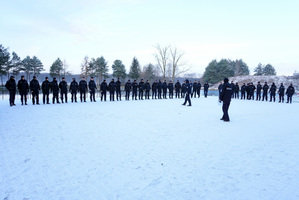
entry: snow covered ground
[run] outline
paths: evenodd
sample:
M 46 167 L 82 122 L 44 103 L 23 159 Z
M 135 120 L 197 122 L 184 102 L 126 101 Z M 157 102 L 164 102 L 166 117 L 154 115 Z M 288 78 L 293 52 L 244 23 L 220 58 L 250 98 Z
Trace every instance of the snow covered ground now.
M 182 107 L 183 100 L 159 100 L 108 102 L 85 103 L 32 106 L 21 106 L 18 99 L 16 107 L 9 107 L 7 100 L 0 100 L 0 200 L 26 200 L 49 199 L 72 200 L 80 199 L 115 200 L 155 200 L 242 199 L 292 200 L 299 199 L 299 138 L 298 123 L 299 103 L 283 104 L 264 102 L 233 100 L 229 111 L 231 122 L 227 123 L 219 120 L 222 115 L 221 106 L 217 105 L 217 97 L 192 99 L 193 107 Z

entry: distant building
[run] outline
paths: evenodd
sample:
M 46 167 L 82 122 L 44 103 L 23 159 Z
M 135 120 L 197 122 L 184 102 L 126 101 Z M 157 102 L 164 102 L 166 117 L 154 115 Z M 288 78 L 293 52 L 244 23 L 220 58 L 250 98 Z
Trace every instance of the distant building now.
M 299 72 L 296 72 L 296 70 L 293 74 L 294 79 L 295 78 L 299 78 Z

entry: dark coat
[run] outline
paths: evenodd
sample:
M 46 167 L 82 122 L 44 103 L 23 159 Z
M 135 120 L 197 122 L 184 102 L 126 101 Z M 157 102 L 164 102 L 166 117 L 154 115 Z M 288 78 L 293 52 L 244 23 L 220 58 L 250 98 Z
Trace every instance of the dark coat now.
M 48 94 L 50 89 L 50 84 L 51 84 L 48 80 L 44 80 L 46 81 L 43 81 L 42 86 L 42 91 L 44 94 Z
M 207 91 L 209 87 L 209 84 L 206 84 L 205 82 L 204 86 L 204 90 Z
M 67 82 L 65 81 L 61 81 L 59 84 L 60 91 L 64 93 L 67 93 Z
M 106 92 L 108 90 L 108 86 L 106 82 L 102 82 L 100 88 L 100 89 L 102 92 Z
M 8 91 L 12 92 L 16 92 L 16 81 L 12 78 L 10 79 L 6 82 L 5 87 L 6 87 Z
M 223 85 L 224 84 L 219 84 L 218 88 L 218 92 L 219 90 L 221 93 Z
M 81 80 L 79 83 L 79 88 L 80 92 L 86 92 L 87 88 L 87 82 L 85 80 Z
M 115 84 L 116 86 L 116 91 L 119 92 L 120 92 L 121 88 L 121 82 L 119 80 L 115 82 L 117 83 Z
M 167 83 L 165 82 L 163 82 L 162 87 L 162 88 L 165 92 L 167 89 Z
M 174 87 L 173 89 L 173 83 L 169 83 L 168 86 L 169 91 L 173 92 Z
M 53 93 L 58 93 L 59 92 L 59 88 L 57 80 L 53 80 L 51 83 L 50 88 L 52 92 L 53 90 Z
M 193 83 L 193 92 L 197 91 L 198 84 L 197 83 Z
M 132 83 L 132 88 L 134 92 L 137 92 L 138 84 L 135 82 Z
M 139 82 L 139 86 L 137 87 L 139 87 L 139 91 L 143 91 L 144 90 L 144 86 L 145 86 L 144 82 Z
M 197 86 L 197 91 L 199 92 L 201 89 L 201 83 L 198 83 Z
M 131 83 L 129 82 L 128 81 L 125 85 L 125 91 L 130 91 L 131 89 Z
M 70 92 L 72 93 L 76 93 L 78 91 L 79 87 L 78 83 L 74 80 L 73 80 L 70 85 Z
M 286 93 L 289 97 L 290 96 L 294 95 L 295 91 L 295 90 L 293 86 L 289 86 L 287 89 Z
M 90 91 L 95 92 L 96 88 L 97 90 L 96 84 L 94 80 L 90 80 L 88 86 Z
M 23 81 L 22 79 L 18 81 L 18 89 L 20 94 L 22 94 L 27 95 L 27 94 L 29 90 L 29 85 L 27 81 L 27 80 L 24 79 Z
M 181 86 L 180 82 L 177 82 L 175 85 L 175 90 L 178 91 L 180 90 L 182 86 Z
M 272 84 L 270 89 L 270 93 L 273 95 L 274 95 L 277 89 L 276 85 L 274 84 Z
M 279 88 L 279 95 L 284 95 L 285 89 L 285 88 L 282 84 Z
M 152 85 L 152 91 L 156 91 L 158 86 L 158 83 L 154 82 Z
M 150 91 L 151 88 L 150 83 L 145 83 L 145 89 L 146 91 Z
M 160 91 L 161 93 L 162 87 L 162 83 L 163 82 L 159 81 L 157 87 L 158 91 Z
M 257 84 L 257 92 L 260 93 L 262 89 L 262 85 L 261 84 Z
M 186 83 L 183 83 L 182 86 L 182 92 L 185 93 L 186 93 Z
M 269 87 L 266 83 L 263 87 L 263 92 L 268 92 L 269 88 Z
M 220 95 L 220 100 L 224 102 L 230 102 L 231 100 L 232 92 L 232 88 L 231 84 L 230 84 L 227 82 L 226 81 L 223 85 L 221 94 Z
M 186 91 L 187 95 L 192 93 L 191 92 L 192 87 L 190 83 L 186 83 L 185 86 L 186 87 Z
M 238 84 L 235 85 L 235 91 L 234 89 L 235 93 L 238 93 L 240 89 Z
M 116 86 L 114 81 L 111 81 L 109 84 L 109 90 L 110 92 L 114 92 L 115 90 L 115 86 Z
M 241 93 L 245 93 L 246 89 L 246 85 L 242 85 L 241 88 Z
M 39 93 L 40 87 L 38 80 L 34 79 L 30 81 L 30 88 L 31 92 L 35 93 Z

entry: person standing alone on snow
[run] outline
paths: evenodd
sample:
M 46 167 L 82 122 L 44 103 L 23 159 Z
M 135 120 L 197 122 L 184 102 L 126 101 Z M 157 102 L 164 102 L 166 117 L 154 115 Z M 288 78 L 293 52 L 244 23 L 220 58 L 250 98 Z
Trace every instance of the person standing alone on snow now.
M 187 106 L 191 106 L 190 93 L 191 95 L 191 86 L 188 79 L 184 82 L 186 82 L 185 85 L 186 89 L 185 102 L 181 105 L 186 105 L 186 104 L 188 100 L 189 105 Z
M 220 103 L 222 100 L 223 104 L 222 107 L 223 113 L 223 117 L 220 119 L 226 122 L 228 122 L 230 121 L 228 113 L 228 110 L 230 105 L 232 94 L 232 86 L 227 82 L 229 81 L 227 77 L 226 79 L 225 77 L 223 87 L 222 86 L 222 91 L 220 95 Z

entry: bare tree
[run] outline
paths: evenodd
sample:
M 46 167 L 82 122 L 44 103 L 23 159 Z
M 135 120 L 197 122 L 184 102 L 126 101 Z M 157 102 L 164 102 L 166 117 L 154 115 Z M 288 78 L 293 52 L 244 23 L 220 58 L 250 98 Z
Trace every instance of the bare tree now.
M 71 75 L 71 72 L 69 71 L 68 70 L 69 65 L 67 64 L 66 60 L 63 61 L 62 70 L 62 74 L 65 78 L 66 75 Z
M 163 75 L 164 81 L 166 76 L 167 70 L 167 62 L 169 58 L 169 52 L 168 54 L 169 46 L 161 47 L 160 44 L 157 44 L 155 47 L 157 51 L 154 55 L 157 62 L 158 62 L 158 66 L 159 66 L 161 71 Z
M 170 62 L 172 66 L 172 81 L 174 81 L 175 77 L 179 75 L 189 71 L 190 69 L 190 67 L 186 67 L 182 60 L 181 60 L 184 54 L 179 52 L 175 46 L 174 48 L 170 48 L 170 53 L 171 57 Z M 185 66 L 184 68 L 180 68 L 181 66 Z

